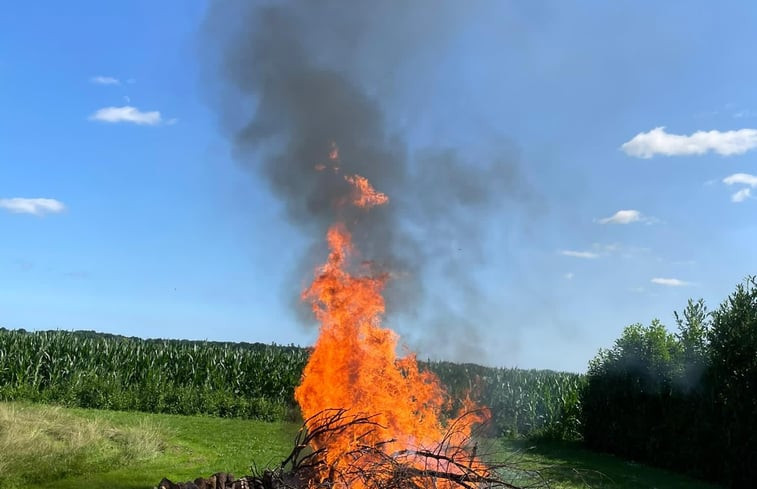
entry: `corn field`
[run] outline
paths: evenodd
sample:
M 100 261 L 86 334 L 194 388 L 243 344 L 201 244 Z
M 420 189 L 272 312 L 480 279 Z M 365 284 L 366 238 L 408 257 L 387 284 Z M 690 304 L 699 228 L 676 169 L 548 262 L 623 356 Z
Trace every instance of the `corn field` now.
M 256 418 L 274 420 L 297 416 L 293 393 L 308 357 L 308 350 L 293 346 L 180 341 L 176 340 L 146 340 L 86 332 L 47 331 L 43 332 L 10 331 L 0 328 L 0 400 L 26 400 L 92 408 Z M 536 435 L 557 438 L 575 438 L 578 432 L 579 394 L 584 378 L 576 374 L 514 369 L 498 369 L 469 364 L 462 365 L 444 362 L 425 362 L 424 366 L 435 372 L 455 400 L 468 396 L 492 410 L 492 434 L 515 437 Z
M 187 414 L 206 414 L 277 419 L 291 406 L 294 387 L 298 382 L 307 357 L 306 349 L 253 344 L 248 347 L 207 343 L 172 341 L 152 341 L 110 336 L 88 335 L 59 331 L 33 332 L 0 330 L 0 400 L 23 399 L 55 402 L 74 406 Z
M 492 426 L 496 434 L 514 438 L 524 436 L 554 439 L 580 439 L 580 396 L 585 382 L 584 375 L 546 370 L 527 370 L 512 368 L 490 368 L 472 364 L 457 364 L 446 362 L 429 362 L 428 367 L 437 374 L 453 398 L 461 399 L 467 396 L 490 409 L 492 413 Z

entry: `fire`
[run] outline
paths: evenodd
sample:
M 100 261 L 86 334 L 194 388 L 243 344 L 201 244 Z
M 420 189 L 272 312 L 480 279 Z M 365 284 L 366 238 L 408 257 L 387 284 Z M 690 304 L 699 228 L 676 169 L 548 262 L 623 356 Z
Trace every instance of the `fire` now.
M 388 202 L 388 198 L 385 194 L 375 190 L 367 179 L 358 175 L 351 176 L 345 176 L 345 180 L 354 186 L 353 204 L 359 207 L 367 208 L 384 204 Z
M 453 421 L 445 421 L 441 414 L 449 400 L 437 377 L 430 372 L 420 370 L 414 355 L 399 357 L 396 352 L 399 338 L 395 332 L 380 325 L 385 309 L 382 293 L 387 279 L 386 275 L 373 276 L 370 269 L 351 266 L 350 259 L 356 253 L 349 232 L 344 224 L 336 223 L 328 230 L 327 239 L 330 251 L 327 262 L 318 268 L 313 282 L 302 294 L 303 299 L 310 302 L 315 316 L 320 322 L 320 334 L 295 394 L 304 416 L 315 429 L 319 425 L 319 414 L 331 409 L 346 409 L 357 415 L 374 416 L 375 425 L 357 424 L 315 442 L 314 450 L 324 449 L 325 465 L 333 469 L 347 471 L 349 464 L 374 464 L 378 461 L 362 458 L 358 460 L 345 456 L 360 447 L 379 447 L 384 454 L 400 458 L 407 464 L 420 470 L 443 470 L 454 473 L 456 463 L 472 466 L 481 465 L 474 455 L 460 448 L 469 440 L 473 424 L 483 421 L 482 416 L 473 415 L 461 417 Z M 386 195 L 375 190 L 365 178 L 357 176 L 345 177 L 355 188 L 353 204 L 366 208 L 384 204 L 389 200 Z M 429 459 L 417 455 L 431 451 L 440 455 L 435 461 L 436 467 L 429 467 Z M 434 487 L 453 487 L 449 481 L 434 482 Z M 364 482 L 353 480 L 349 487 L 365 488 Z M 467 402 L 464 409 L 472 411 L 473 405 Z M 428 482 L 420 481 L 420 487 L 426 487 Z

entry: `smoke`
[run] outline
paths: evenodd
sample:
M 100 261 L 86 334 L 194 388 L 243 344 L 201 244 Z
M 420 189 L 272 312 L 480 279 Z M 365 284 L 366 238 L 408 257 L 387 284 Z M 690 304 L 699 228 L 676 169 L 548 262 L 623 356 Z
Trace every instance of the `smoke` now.
M 498 142 L 473 152 L 462 147 L 436 147 L 413 149 L 402 133 L 396 93 L 403 80 L 429 80 L 421 69 L 434 65 L 469 22 L 471 9 L 466 2 L 250 2 L 216 1 L 211 5 L 205 25 L 205 56 L 223 94 L 214 103 L 238 161 L 261 177 L 284 205 L 286 218 L 313 242 L 309 251 L 293 271 L 298 286 L 326 256 L 324 235 L 337 216 L 347 222 L 360 254 L 393 276 L 386 289 L 388 313 L 413 318 L 413 328 L 396 324 L 404 332 L 416 333 L 430 351 L 435 337 L 449 348 L 451 338 L 470 338 L 455 359 L 475 358 L 482 334 L 475 318 L 486 307 L 487 297 L 476 285 L 475 270 L 486 265 L 487 229 L 495 212 L 533 202 L 532 192 L 520 174 L 514 149 Z M 367 211 L 336 207 L 352 191 L 343 175 L 360 174 L 390 198 L 389 204 Z M 335 143 L 340 151 L 337 163 L 327 158 Z M 294 284 L 288 292 L 293 298 L 300 292 Z M 422 313 L 423 305 L 429 306 L 437 313 Z M 477 158 L 482 154 L 489 156 L 486 162 Z

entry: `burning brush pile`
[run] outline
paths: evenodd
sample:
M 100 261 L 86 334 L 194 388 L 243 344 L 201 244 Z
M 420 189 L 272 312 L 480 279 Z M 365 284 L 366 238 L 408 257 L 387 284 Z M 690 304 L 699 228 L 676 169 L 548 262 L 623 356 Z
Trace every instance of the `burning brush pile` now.
M 295 395 L 305 420 L 291 453 L 278 468 L 236 481 L 224 474 L 183 484 L 174 484 L 167 480 L 161 482 L 160 489 L 190 488 L 237 489 L 248 487 L 263 489 L 293 488 L 382 489 L 515 488 L 502 475 L 504 466 L 484 462 L 474 440 L 475 430 L 487 421 L 489 412 L 468 400 L 458 401 L 457 414 L 444 416 L 455 408 L 436 376 L 419 368 L 414 355 L 397 357 L 398 334 L 380 325 L 385 306 L 382 294 L 388 275 L 374 271 L 372 262 L 353 263 L 350 258 L 357 254 L 346 223 L 338 222 L 328 229 L 327 238 L 330 251 L 327 262 L 317 269 L 314 281 L 301 295 L 310 304 L 321 325 L 320 334 Z M 338 214 L 341 207 L 352 206 L 368 211 L 373 207 L 387 204 L 388 197 L 374 189 L 368 180 L 358 175 L 339 176 L 338 150 L 334 144 L 329 153 L 329 165 L 317 165 L 316 170 L 349 184 L 348 197 L 334 203 Z

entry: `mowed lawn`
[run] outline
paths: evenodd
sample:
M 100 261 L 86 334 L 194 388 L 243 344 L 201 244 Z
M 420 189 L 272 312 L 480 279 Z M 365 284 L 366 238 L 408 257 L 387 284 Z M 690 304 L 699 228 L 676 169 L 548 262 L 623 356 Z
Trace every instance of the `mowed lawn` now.
M 0 403 L 0 488 L 24 489 L 28 488 L 71 489 L 84 487 L 122 489 L 152 489 L 164 477 L 177 481 L 184 481 L 222 471 L 241 476 L 250 473 L 251 467 L 274 466 L 288 454 L 299 426 L 294 423 L 274 423 L 246 420 L 57 408 L 19 403 Z M 557 489 L 589 488 L 612 488 L 703 489 L 716 487 L 668 472 L 647 467 L 586 450 L 576 443 L 532 443 L 517 441 L 491 441 L 487 449 L 512 464 L 514 482 L 531 486 L 541 478 Z

